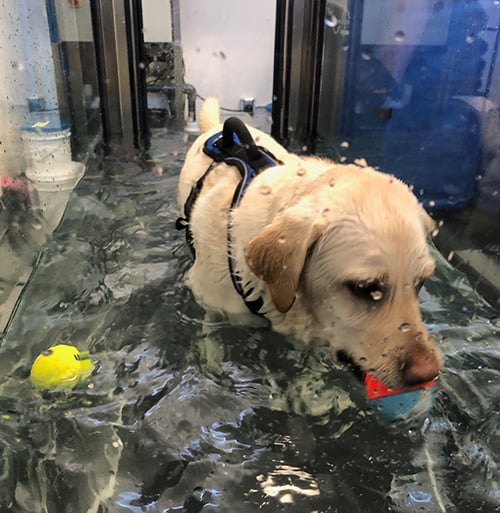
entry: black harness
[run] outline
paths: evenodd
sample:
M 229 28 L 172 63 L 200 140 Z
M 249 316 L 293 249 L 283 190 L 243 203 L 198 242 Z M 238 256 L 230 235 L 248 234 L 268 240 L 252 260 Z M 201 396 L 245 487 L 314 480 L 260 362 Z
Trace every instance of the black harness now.
M 223 162 L 236 167 L 241 175 L 241 179 L 234 193 L 231 204 L 231 210 L 237 207 L 253 178 L 265 169 L 282 163 L 263 147 L 256 145 L 251 135 L 243 122 L 239 118 L 231 117 L 226 120 L 221 131 L 208 138 L 203 148 L 204 153 L 211 157 L 213 161 L 204 173 L 193 186 L 184 206 L 184 217 L 178 218 L 176 222 L 176 229 L 186 229 L 186 241 L 194 260 L 196 256 L 192 232 L 189 225 L 192 211 L 195 202 L 203 187 L 205 179 L 216 165 Z M 227 231 L 228 251 L 228 266 L 234 287 L 252 313 L 258 313 L 263 304 L 262 297 L 255 300 L 248 300 L 254 289 L 245 291 L 241 283 L 241 277 L 234 272 L 234 258 L 231 253 L 232 242 L 230 217 L 229 215 Z

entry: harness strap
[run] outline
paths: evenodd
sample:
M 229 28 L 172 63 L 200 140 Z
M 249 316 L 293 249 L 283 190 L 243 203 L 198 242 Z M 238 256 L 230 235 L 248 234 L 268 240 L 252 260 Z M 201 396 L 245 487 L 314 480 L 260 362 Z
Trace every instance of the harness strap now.
M 231 204 L 231 211 L 238 206 L 246 190 L 255 176 L 265 169 L 282 163 L 270 152 L 264 148 L 256 145 L 250 133 L 245 125 L 240 119 L 233 117 L 226 120 L 221 131 L 208 138 L 203 148 L 204 153 L 212 158 L 213 162 L 193 186 L 184 207 L 184 218 L 178 218 L 176 222 L 176 229 L 186 229 L 186 241 L 194 259 L 196 257 L 193 242 L 193 236 L 189 226 L 193 206 L 202 189 L 205 179 L 213 168 L 219 163 L 223 162 L 237 168 L 241 176 L 241 179 L 235 190 Z M 252 294 L 253 289 L 245 291 L 241 282 L 241 278 L 235 271 L 235 262 L 232 254 L 231 219 L 229 215 L 227 230 L 228 256 L 228 265 L 232 282 L 235 289 L 241 297 L 251 312 L 261 315 L 259 311 L 263 304 L 262 298 L 251 300 L 246 299 Z
M 213 168 L 215 167 L 216 163 L 212 162 L 205 172 L 192 187 L 188 197 L 184 206 L 184 217 L 177 218 L 175 225 L 176 229 L 179 230 L 185 229 L 186 242 L 194 261 L 196 254 L 193 242 L 193 235 L 189 225 L 192 210 L 195 202 L 203 187 L 204 181 Z

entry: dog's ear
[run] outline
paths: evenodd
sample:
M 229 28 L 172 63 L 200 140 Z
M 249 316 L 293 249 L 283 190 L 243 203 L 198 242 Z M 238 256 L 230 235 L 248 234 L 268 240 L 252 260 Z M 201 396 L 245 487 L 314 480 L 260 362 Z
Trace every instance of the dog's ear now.
M 274 304 L 278 311 L 285 313 L 291 308 L 294 302 L 301 274 L 309 248 L 317 238 L 323 229 L 322 225 L 311 220 L 296 218 L 292 216 L 283 215 L 279 217 L 271 224 L 262 229 L 260 233 L 248 243 L 245 249 L 245 253 L 247 264 L 255 275 L 267 283 Z

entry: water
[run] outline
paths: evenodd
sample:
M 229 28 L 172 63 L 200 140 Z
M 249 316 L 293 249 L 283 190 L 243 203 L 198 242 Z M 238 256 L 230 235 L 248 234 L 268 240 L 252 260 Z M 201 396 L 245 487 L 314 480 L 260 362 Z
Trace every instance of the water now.
M 0 510 L 16 513 L 145 512 L 357 512 L 492 513 L 500 504 L 497 473 L 500 318 L 472 290 L 464 278 L 440 258 L 436 276 L 422 291 L 424 317 L 446 353 L 446 366 L 429 415 L 408 425 L 385 426 L 367 406 L 362 389 L 350 373 L 332 363 L 324 350 L 306 348 L 263 327 L 230 326 L 221 319 L 208 320 L 181 279 L 190 262 L 182 237 L 173 227 L 178 214 L 175 200 L 176 178 L 188 140 L 164 138 L 155 139 L 156 164 L 146 167 L 138 161 L 107 161 L 104 172 L 92 172 L 81 182 L 71 199 L 63 222 L 46 246 L 14 319 L 0 346 L 0 403 L 2 419 L 0 426 Z M 35 356 L 49 345 L 66 341 L 91 351 L 98 366 L 87 386 L 68 393 L 42 393 L 32 389 L 27 376 Z

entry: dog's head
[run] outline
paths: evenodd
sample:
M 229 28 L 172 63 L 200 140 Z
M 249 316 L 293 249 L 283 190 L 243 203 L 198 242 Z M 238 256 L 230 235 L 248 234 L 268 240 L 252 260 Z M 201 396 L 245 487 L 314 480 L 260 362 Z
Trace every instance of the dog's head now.
M 294 203 L 287 206 L 246 247 L 247 263 L 255 274 L 267 283 L 275 308 L 283 313 L 292 312 L 294 308 L 307 309 L 317 329 L 317 335 L 329 343 L 334 353 L 341 354 L 357 366 L 392 387 L 409 386 L 425 382 L 437 376 L 442 365 L 441 353 L 428 333 L 422 320 L 418 300 L 419 289 L 434 270 L 434 262 L 429 253 L 427 238 L 434 224 L 408 187 L 395 178 L 367 168 L 362 169 L 352 166 L 335 166 L 326 173 L 303 188 Z

